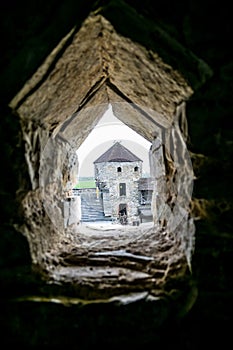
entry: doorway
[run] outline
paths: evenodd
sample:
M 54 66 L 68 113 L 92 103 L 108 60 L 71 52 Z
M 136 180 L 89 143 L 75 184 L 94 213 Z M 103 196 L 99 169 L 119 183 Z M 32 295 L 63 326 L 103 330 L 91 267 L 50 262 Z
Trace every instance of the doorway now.
M 119 204 L 119 217 L 120 223 L 126 225 L 127 223 L 127 205 L 126 203 L 123 203 Z

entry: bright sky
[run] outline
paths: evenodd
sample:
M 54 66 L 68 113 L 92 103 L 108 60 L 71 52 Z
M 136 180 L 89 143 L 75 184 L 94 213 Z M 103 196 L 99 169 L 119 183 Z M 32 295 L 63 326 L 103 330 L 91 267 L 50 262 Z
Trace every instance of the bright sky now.
M 111 105 L 94 129 L 91 132 L 77 151 L 79 162 L 79 176 L 93 176 L 94 172 L 93 162 L 102 154 L 113 145 L 114 140 L 120 141 L 127 148 L 141 159 L 143 160 L 143 172 L 149 172 L 149 160 L 148 153 L 151 143 L 145 139 L 123 123 L 113 115 Z

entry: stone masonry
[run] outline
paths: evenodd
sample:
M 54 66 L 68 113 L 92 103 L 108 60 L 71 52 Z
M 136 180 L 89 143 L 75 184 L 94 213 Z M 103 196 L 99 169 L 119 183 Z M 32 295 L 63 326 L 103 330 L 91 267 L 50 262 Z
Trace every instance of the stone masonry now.
M 116 218 L 125 214 L 127 217 L 128 223 L 132 222 L 138 214 L 139 200 L 138 182 L 142 175 L 142 160 L 141 160 L 118 142 L 116 142 L 115 144 L 94 162 L 96 182 L 101 194 L 103 201 L 104 212 L 106 216 L 110 216 Z

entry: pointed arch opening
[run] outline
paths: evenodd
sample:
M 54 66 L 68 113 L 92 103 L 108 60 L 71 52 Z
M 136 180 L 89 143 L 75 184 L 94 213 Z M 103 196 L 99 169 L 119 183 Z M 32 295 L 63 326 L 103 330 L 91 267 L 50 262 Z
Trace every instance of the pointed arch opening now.
M 25 142 L 25 156 L 28 167 L 31 187 L 21 201 L 24 222 L 20 229 L 28 239 L 33 263 L 49 283 L 68 288 L 77 297 L 92 300 L 104 299 L 109 301 L 115 296 L 124 302 L 126 294 L 129 299 L 157 300 L 168 295 L 177 296 L 176 300 L 192 288 L 190 281 L 195 228 L 190 209 L 193 181 L 192 165 L 186 145 L 187 133 L 185 110 L 185 101 L 192 95 L 192 90 L 183 77 L 164 62 L 153 50 L 149 51 L 141 45 L 118 34 L 110 23 L 100 14 L 91 14 L 78 32 L 73 31 L 70 37 L 71 44 L 55 50 L 62 53 L 56 56 L 57 61 L 52 61 L 51 70 L 44 66 L 11 103 L 21 120 L 22 132 Z M 123 197 L 115 206 L 117 213 L 121 204 L 127 205 L 127 219 L 132 218 L 132 225 L 120 225 L 114 230 L 102 228 L 100 232 L 94 228 L 82 232 L 81 202 L 78 198 L 75 187 L 82 162 L 76 152 L 88 137 L 109 107 L 110 102 L 114 115 L 128 127 L 150 142 L 149 159 L 151 181 L 146 183 L 145 191 L 153 190 L 151 201 L 152 220 L 149 227 L 142 226 L 143 220 L 137 225 L 139 215 L 145 219 L 147 213 L 141 212 Z M 111 189 L 107 182 L 101 180 L 95 190 L 95 197 L 103 197 L 107 206 L 112 196 Z M 138 172 L 132 171 L 134 183 L 139 182 Z M 120 183 L 126 183 L 126 195 L 129 187 L 129 181 L 121 177 Z M 81 59 L 76 61 L 72 60 L 77 49 Z M 96 172 L 99 181 L 101 171 L 99 167 Z M 138 196 L 134 186 L 131 192 Z M 71 72 L 70 80 L 64 79 Z M 122 177 L 125 172 L 122 166 Z

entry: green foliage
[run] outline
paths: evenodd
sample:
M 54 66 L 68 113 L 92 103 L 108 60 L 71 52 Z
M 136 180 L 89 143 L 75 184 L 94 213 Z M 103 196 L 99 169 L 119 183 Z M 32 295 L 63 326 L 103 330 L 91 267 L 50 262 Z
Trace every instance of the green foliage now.
M 82 178 L 84 179 L 79 179 L 77 185 L 76 184 L 75 189 L 91 188 L 95 188 L 96 187 L 95 180 L 92 178 Z

